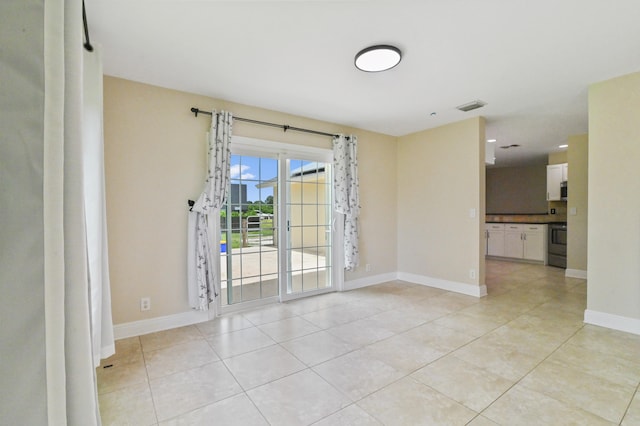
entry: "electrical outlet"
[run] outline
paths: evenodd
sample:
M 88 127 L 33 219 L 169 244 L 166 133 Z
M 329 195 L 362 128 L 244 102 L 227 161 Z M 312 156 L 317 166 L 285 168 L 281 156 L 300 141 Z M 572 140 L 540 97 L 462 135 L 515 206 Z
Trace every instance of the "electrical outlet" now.
M 145 297 L 140 299 L 140 310 L 143 311 L 147 311 L 151 309 L 151 302 L 149 297 Z
M 476 277 L 476 273 L 475 269 L 470 269 L 469 271 L 469 275 L 470 279 L 475 279 Z
M 366 272 L 370 272 L 371 270 L 371 264 L 367 263 L 365 266 L 365 270 Z

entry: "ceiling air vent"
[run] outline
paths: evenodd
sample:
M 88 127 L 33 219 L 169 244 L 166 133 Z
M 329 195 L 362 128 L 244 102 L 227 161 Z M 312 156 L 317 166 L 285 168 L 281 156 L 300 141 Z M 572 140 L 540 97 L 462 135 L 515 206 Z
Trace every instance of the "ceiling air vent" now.
M 456 107 L 455 108 L 461 111 L 466 112 L 480 108 L 486 105 L 487 103 L 480 100 L 476 100 Z

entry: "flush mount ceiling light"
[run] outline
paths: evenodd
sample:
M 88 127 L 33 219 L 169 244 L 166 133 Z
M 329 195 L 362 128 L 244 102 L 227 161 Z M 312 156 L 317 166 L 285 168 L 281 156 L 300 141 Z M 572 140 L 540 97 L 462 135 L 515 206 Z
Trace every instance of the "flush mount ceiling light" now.
M 402 56 L 401 51 L 396 47 L 388 45 L 375 45 L 361 50 L 355 57 L 355 66 L 359 69 L 366 72 L 377 72 L 389 70 L 400 63 Z
M 564 145 L 559 145 L 559 148 L 564 149 L 564 148 L 568 148 L 568 145 L 566 144 L 562 144 Z

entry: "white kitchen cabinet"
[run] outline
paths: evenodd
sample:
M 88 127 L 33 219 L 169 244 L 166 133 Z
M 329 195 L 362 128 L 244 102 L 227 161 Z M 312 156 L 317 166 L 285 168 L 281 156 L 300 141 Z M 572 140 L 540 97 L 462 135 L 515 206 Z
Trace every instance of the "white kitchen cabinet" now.
M 485 235 L 487 240 L 486 249 L 486 255 L 508 258 L 528 260 L 547 263 L 547 225 L 541 224 L 509 224 L 487 223 L 485 226 Z
M 561 184 L 563 176 L 563 164 L 557 164 L 553 165 L 547 165 L 547 201 L 553 201 L 561 199 Z
M 486 249 L 486 254 L 490 256 L 504 256 L 504 229 L 505 225 L 500 223 L 485 223 Z
M 505 257 L 518 258 L 523 259 L 523 242 L 522 225 L 518 224 L 505 224 Z
M 562 181 L 568 181 L 568 163 L 563 163 L 562 166 Z
M 547 230 L 547 225 L 538 225 L 528 224 L 522 226 L 523 230 L 522 232 L 523 236 L 523 258 L 528 260 L 545 261 Z

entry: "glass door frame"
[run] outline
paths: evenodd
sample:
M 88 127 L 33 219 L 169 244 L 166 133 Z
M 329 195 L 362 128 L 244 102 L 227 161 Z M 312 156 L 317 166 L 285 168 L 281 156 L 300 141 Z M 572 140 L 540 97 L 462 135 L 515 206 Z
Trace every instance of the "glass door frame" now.
M 337 284 L 343 280 L 342 276 L 337 276 L 335 268 L 336 258 L 337 260 L 336 252 L 339 248 L 335 241 L 343 241 L 336 239 L 336 227 L 333 191 L 331 187 L 331 218 L 330 228 L 331 232 L 330 259 L 331 286 L 307 291 L 303 291 L 295 293 L 289 293 L 288 271 L 290 266 L 288 256 L 288 245 L 290 234 L 288 223 L 283 223 L 279 231 L 279 240 L 284 245 L 283 250 L 283 255 L 280 260 L 279 269 L 283 272 L 280 283 L 280 301 L 288 301 L 335 291 L 342 287 Z M 289 189 L 289 184 L 288 179 L 290 171 L 289 160 L 297 160 L 317 162 L 323 163 L 329 167 L 329 186 L 332 182 L 332 162 L 333 154 L 331 150 L 322 150 L 314 151 L 298 150 L 294 153 L 290 152 L 283 154 L 280 164 L 280 183 L 278 187 L 280 200 L 286 200 L 278 205 L 279 211 L 279 216 L 285 220 L 289 220 L 287 212 L 290 201 L 288 194 L 286 194 Z
M 236 155 L 277 158 L 279 162 L 277 193 L 278 224 L 276 224 L 278 235 L 278 259 L 279 293 L 277 299 L 282 302 L 325 293 L 344 290 L 343 241 L 344 216 L 335 211 L 334 191 L 331 190 L 332 197 L 331 204 L 332 217 L 331 258 L 331 287 L 300 293 L 287 294 L 287 258 L 286 253 L 287 229 L 286 222 L 287 214 L 286 191 L 286 159 L 299 159 L 313 161 L 321 161 L 332 165 L 333 159 L 333 151 L 329 148 L 320 148 L 269 141 L 239 136 L 233 136 L 231 146 L 232 154 Z M 226 310 L 231 310 L 235 307 L 245 308 L 250 304 L 260 304 L 259 300 L 229 306 Z M 265 304 L 271 302 L 273 298 L 263 299 Z

